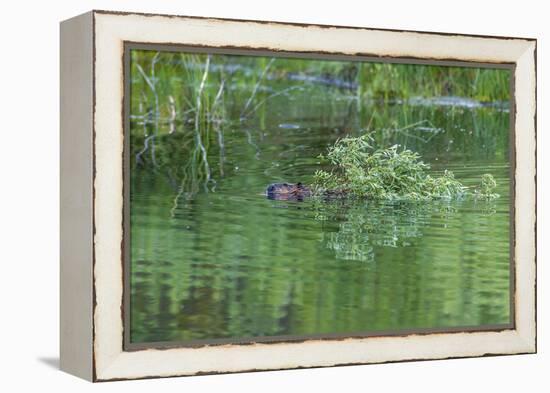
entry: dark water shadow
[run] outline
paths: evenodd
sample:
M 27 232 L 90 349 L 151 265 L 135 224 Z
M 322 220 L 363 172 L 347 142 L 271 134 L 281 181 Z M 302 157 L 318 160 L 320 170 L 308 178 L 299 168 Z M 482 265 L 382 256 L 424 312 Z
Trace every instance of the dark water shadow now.
M 54 369 L 59 370 L 60 368 L 60 361 L 59 357 L 39 357 L 37 360 L 47 366 Z

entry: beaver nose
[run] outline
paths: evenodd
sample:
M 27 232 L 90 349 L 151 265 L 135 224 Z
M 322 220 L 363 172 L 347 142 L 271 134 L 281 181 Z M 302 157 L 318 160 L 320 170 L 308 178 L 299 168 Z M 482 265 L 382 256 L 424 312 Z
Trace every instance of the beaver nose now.
M 274 185 L 270 185 L 269 187 L 268 185 L 267 191 L 268 193 L 272 193 L 275 189 L 275 186 Z

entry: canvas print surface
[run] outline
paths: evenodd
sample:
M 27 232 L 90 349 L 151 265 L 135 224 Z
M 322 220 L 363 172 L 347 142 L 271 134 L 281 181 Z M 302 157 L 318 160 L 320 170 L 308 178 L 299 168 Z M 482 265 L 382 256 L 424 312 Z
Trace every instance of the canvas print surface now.
M 127 227 L 129 251 L 126 313 L 130 316 L 126 328 L 130 344 L 150 345 L 256 341 L 470 329 L 496 329 L 510 326 L 512 320 L 510 239 L 511 233 L 511 70 L 506 68 L 388 63 L 359 60 L 338 60 L 144 49 L 129 50 L 126 145 L 129 191 Z

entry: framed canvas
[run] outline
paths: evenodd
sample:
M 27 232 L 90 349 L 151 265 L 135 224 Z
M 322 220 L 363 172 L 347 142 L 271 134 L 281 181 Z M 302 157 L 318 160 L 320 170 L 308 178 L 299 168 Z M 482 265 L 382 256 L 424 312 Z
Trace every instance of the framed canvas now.
M 61 369 L 86 379 L 98 381 L 516 354 L 536 353 L 536 40 L 531 39 L 96 11 L 61 22 Z

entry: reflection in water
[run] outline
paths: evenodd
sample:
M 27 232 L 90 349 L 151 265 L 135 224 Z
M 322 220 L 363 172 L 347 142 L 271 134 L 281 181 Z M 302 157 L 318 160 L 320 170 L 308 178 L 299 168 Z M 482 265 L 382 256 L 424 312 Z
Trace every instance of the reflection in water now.
M 272 201 L 259 194 L 248 195 L 237 188 L 206 194 L 180 203 L 171 218 L 171 201 L 156 182 L 140 186 L 147 191 L 136 195 L 132 201 L 132 340 L 138 342 L 167 341 L 258 336 L 295 335 L 507 323 L 509 314 L 508 221 L 508 199 L 506 195 L 494 202 L 464 201 L 428 203 L 353 201 Z M 500 168 L 499 182 L 505 183 L 506 166 Z M 461 176 L 468 178 L 467 173 L 479 172 L 468 168 Z M 508 195 L 502 186 L 499 193 Z
M 438 201 L 429 203 L 370 201 L 359 201 L 352 204 L 344 203 L 338 205 L 323 203 L 316 219 L 332 222 L 340 222 L 337 231 L 324 233 L 324 241 L 327 248 L 334 251 L 337 258 L 346 260 L 365 261 L 374 261 L 374 253 L 375 247 L 410 247 L 414 239 L 423 236 L 423 229 L 433 217 L 448 222 L 457 211 L 460 202 L 451 203 Z

